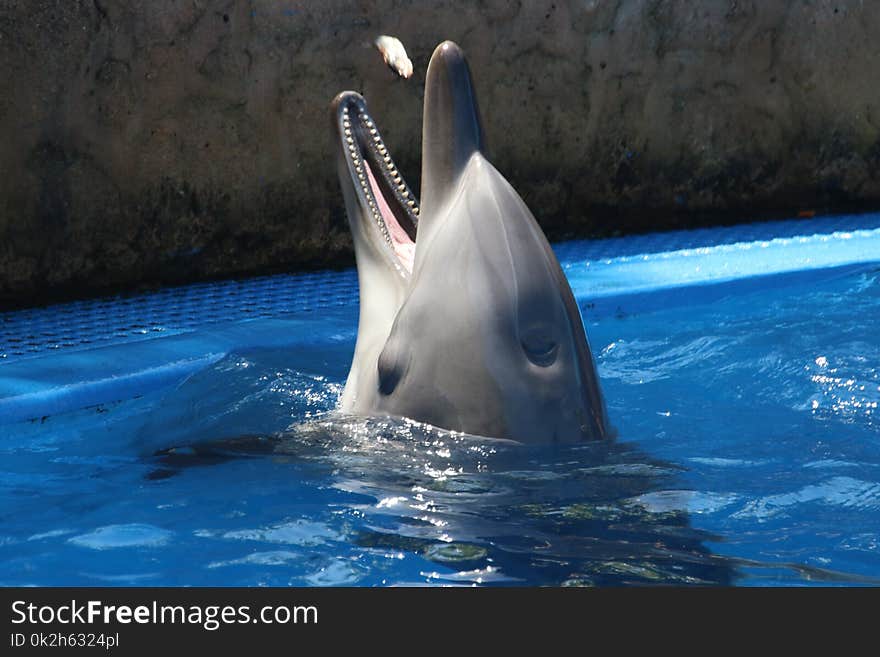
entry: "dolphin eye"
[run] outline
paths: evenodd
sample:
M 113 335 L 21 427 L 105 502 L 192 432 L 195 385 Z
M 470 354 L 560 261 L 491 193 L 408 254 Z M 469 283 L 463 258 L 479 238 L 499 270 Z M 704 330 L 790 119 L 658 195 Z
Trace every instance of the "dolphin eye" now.
M 529 360 L 536 365 L 546 367 L 552 364 L 556 359 L 558 351 L 558 343 L 545 333 L 537 332 L 531 332 L 524 335 L 521 340 L 522 347 Z

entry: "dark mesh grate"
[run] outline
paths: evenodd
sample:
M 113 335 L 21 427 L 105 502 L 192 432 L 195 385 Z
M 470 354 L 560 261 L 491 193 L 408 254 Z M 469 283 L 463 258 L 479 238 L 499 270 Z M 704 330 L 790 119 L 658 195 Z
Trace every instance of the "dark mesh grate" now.
M 76 302 L 0 314 L 0 363 L 59 349 L 81 348 L 133 341 L 183 332 L 214 323 L 307 312 L 326 307 L 357 303 L 357 277 L 353 269 L 348 271 L 262 277 L 240 281 L 226 281 L 163 289 L 157 292 L 127 297 L 115 297 Z

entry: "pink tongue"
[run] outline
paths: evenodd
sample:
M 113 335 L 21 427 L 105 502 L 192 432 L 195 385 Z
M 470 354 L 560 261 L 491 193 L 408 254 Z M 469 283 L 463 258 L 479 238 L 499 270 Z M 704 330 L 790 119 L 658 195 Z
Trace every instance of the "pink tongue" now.
M 370 186 L 377 203 L 379 211 L 385 223 L 390 235 L 395 253 L 409 272 L 412 273 L 415 245 L 406 232 L 395 218 L 394 214 L 381 191 L 369 164 L 365 160 L 364 162 Z

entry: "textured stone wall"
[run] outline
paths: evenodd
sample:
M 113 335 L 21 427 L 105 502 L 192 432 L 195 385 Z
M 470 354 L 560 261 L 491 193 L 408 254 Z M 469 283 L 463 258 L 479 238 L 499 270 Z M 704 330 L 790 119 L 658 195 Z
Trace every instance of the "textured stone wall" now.
M 880 3 L 855 0 L 567 0 L 507 2 L 212 0 L 2 0 L 0 15 L 0 303 L 19 303 L 162 282 L 351 262 L 349 239 L 331 156 L 327 105 L 336 92 L 349 88 L 364 92 L 402 171 L 417 185 L 422 87 L 427 60 L 436 43 L 450 37 L 467 50 L 477 86 L 493 161 L 521 193 L 552 237 L 602 235 L 774 212 L 880 205 Z M 370 42 L 379 33 L 395 34 L 405 43 L 416 68 L 413 78 L 403 82 L 386 69 Z

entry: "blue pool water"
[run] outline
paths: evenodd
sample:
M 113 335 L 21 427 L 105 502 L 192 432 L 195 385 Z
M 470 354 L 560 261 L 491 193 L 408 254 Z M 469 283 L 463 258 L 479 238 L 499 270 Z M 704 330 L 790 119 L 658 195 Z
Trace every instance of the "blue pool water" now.
M 354 346 L 357 313 L 353 272 L 196 286 L 135 298 L 99 301 L 0 315 L 0 579 L 3 585 L 296 585 L 717 584 L 770 585 L 880 584 L 880 216 L 862 216 L 556 246 L 578 298 L 618 439 L 612 443 L 543 449 L 451 434 L 415 423 L 333 415 Z

